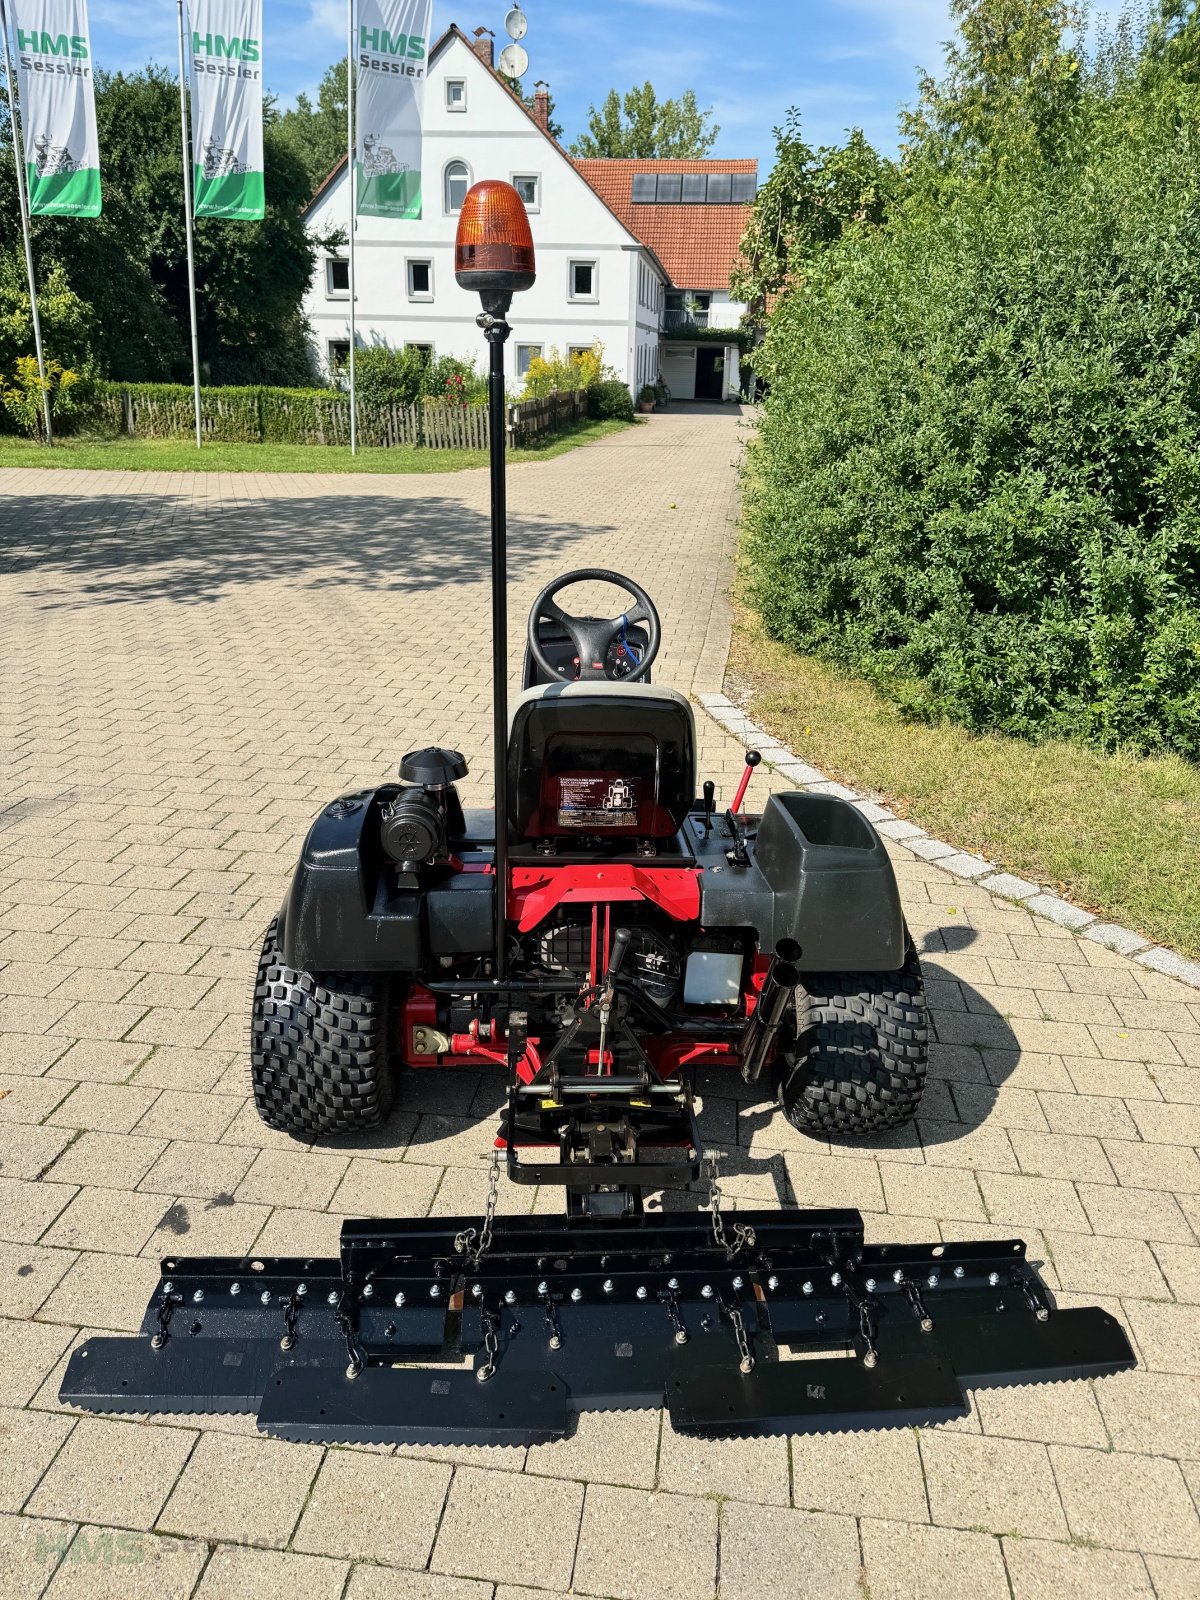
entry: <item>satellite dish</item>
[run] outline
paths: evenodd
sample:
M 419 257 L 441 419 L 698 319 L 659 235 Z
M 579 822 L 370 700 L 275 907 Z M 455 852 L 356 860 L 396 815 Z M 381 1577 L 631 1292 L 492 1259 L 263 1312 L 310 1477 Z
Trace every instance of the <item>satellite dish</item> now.
M 513 43 L 508 45 L 501 51 L 498 64 L 500 72 L 510 78 L 519 79 L 529 67 L 529 59 L 526 50 L 519 44 Z
M 521 40 L 526 34 L 528 25 L 526 17 L 519 6 L 513 6 L 508 12 L 505 18 L 505 28 L 510 38 L 515 41 Z

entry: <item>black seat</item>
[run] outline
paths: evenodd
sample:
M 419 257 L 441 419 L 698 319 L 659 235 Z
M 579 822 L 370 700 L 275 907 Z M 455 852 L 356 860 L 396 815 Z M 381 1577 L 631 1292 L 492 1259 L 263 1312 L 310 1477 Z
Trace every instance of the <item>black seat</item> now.
M 515 841 L 590 837 L 608 841 L 671 838 L 682 826 L 695 794 L 695 728 L 691 704 L 675 690 L 638 684 L 583 682 L 549 684 L 528 689 L 513 706 L 508 749 L 510 834 Z

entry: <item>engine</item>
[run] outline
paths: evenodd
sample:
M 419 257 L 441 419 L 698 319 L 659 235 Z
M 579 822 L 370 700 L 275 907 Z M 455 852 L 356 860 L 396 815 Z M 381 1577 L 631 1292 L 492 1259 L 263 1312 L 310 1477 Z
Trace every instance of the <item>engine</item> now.
M 603 919 L 589 914 L 568 916 L 536 935 L 536 962 L 549 973 L 575 977 L 582 988 L 591 979 L 598 982 L 603 966 Z M 679 1000 L 683 965 L 683 952 L 678 939 L 647 924 L 632 923 L 629 949 L 625 964 L 626 975 L 634 980 L 645 995 L 664 1010 L 672 1010 Z M 628 924 L 632 921 L 627 915 L 623 920 Z

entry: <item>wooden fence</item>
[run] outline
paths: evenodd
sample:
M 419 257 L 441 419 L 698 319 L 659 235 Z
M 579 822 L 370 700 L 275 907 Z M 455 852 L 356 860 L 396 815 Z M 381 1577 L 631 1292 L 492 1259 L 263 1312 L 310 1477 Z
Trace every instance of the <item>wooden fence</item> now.
M 314 445 L 349 445 L 350 396 L 340 391 L 293 396 L 268 390 L 209 391 L 201 390 L 201 438 L 209 442 L 272 442 Z M 490 443 L 487 407 L 424 402 L 407 405 L 360 402 L 357 406 L 357 440 L 365 447 L 420 447 L 485 451 Z M 157 385 L 153 394 L 114 384 L 104 386 L 94 401 L 94 418 L 104 430 L 147 439 L 188 438 L 195 432 L 192 391 L 182 387 L 177 395 Z M 587 395 L 579 390 L 508 405 L 506 430 L 508 447 L 520 447 L 588 417 Z
M 556 432 L 588 417 L 588 398 L 585 390 L 556 392 L 544 397 L 513 404 L 508 409 L 508 443 L 510 447 L 522 446 L 545 434 Z

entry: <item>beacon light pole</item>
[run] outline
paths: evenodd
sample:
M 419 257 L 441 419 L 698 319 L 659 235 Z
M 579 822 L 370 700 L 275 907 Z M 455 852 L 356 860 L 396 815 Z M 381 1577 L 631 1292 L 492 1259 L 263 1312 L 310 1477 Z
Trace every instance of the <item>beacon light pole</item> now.
M 496 828 L 494 934 L 496 981 L 503 984 L 507 976 L 506 906 L 508 881 L 507 790 L 507 566 L 505 464 L 505 383 L 503 346 L 510 332 L 507 316 L 513 293 L 529 289 L 535 281 L 535 257 L 530 225 L 524 204 L 513 186 L 500 180 L 483 180 L 468 190 L 459 217 L 455 246 L 455 276 L 460 287 L 479 292 L 483 310 L 476 319 L 489 344 L 489 423 L 492 595 L 492 658 L 494 714 L 494 778 Z

